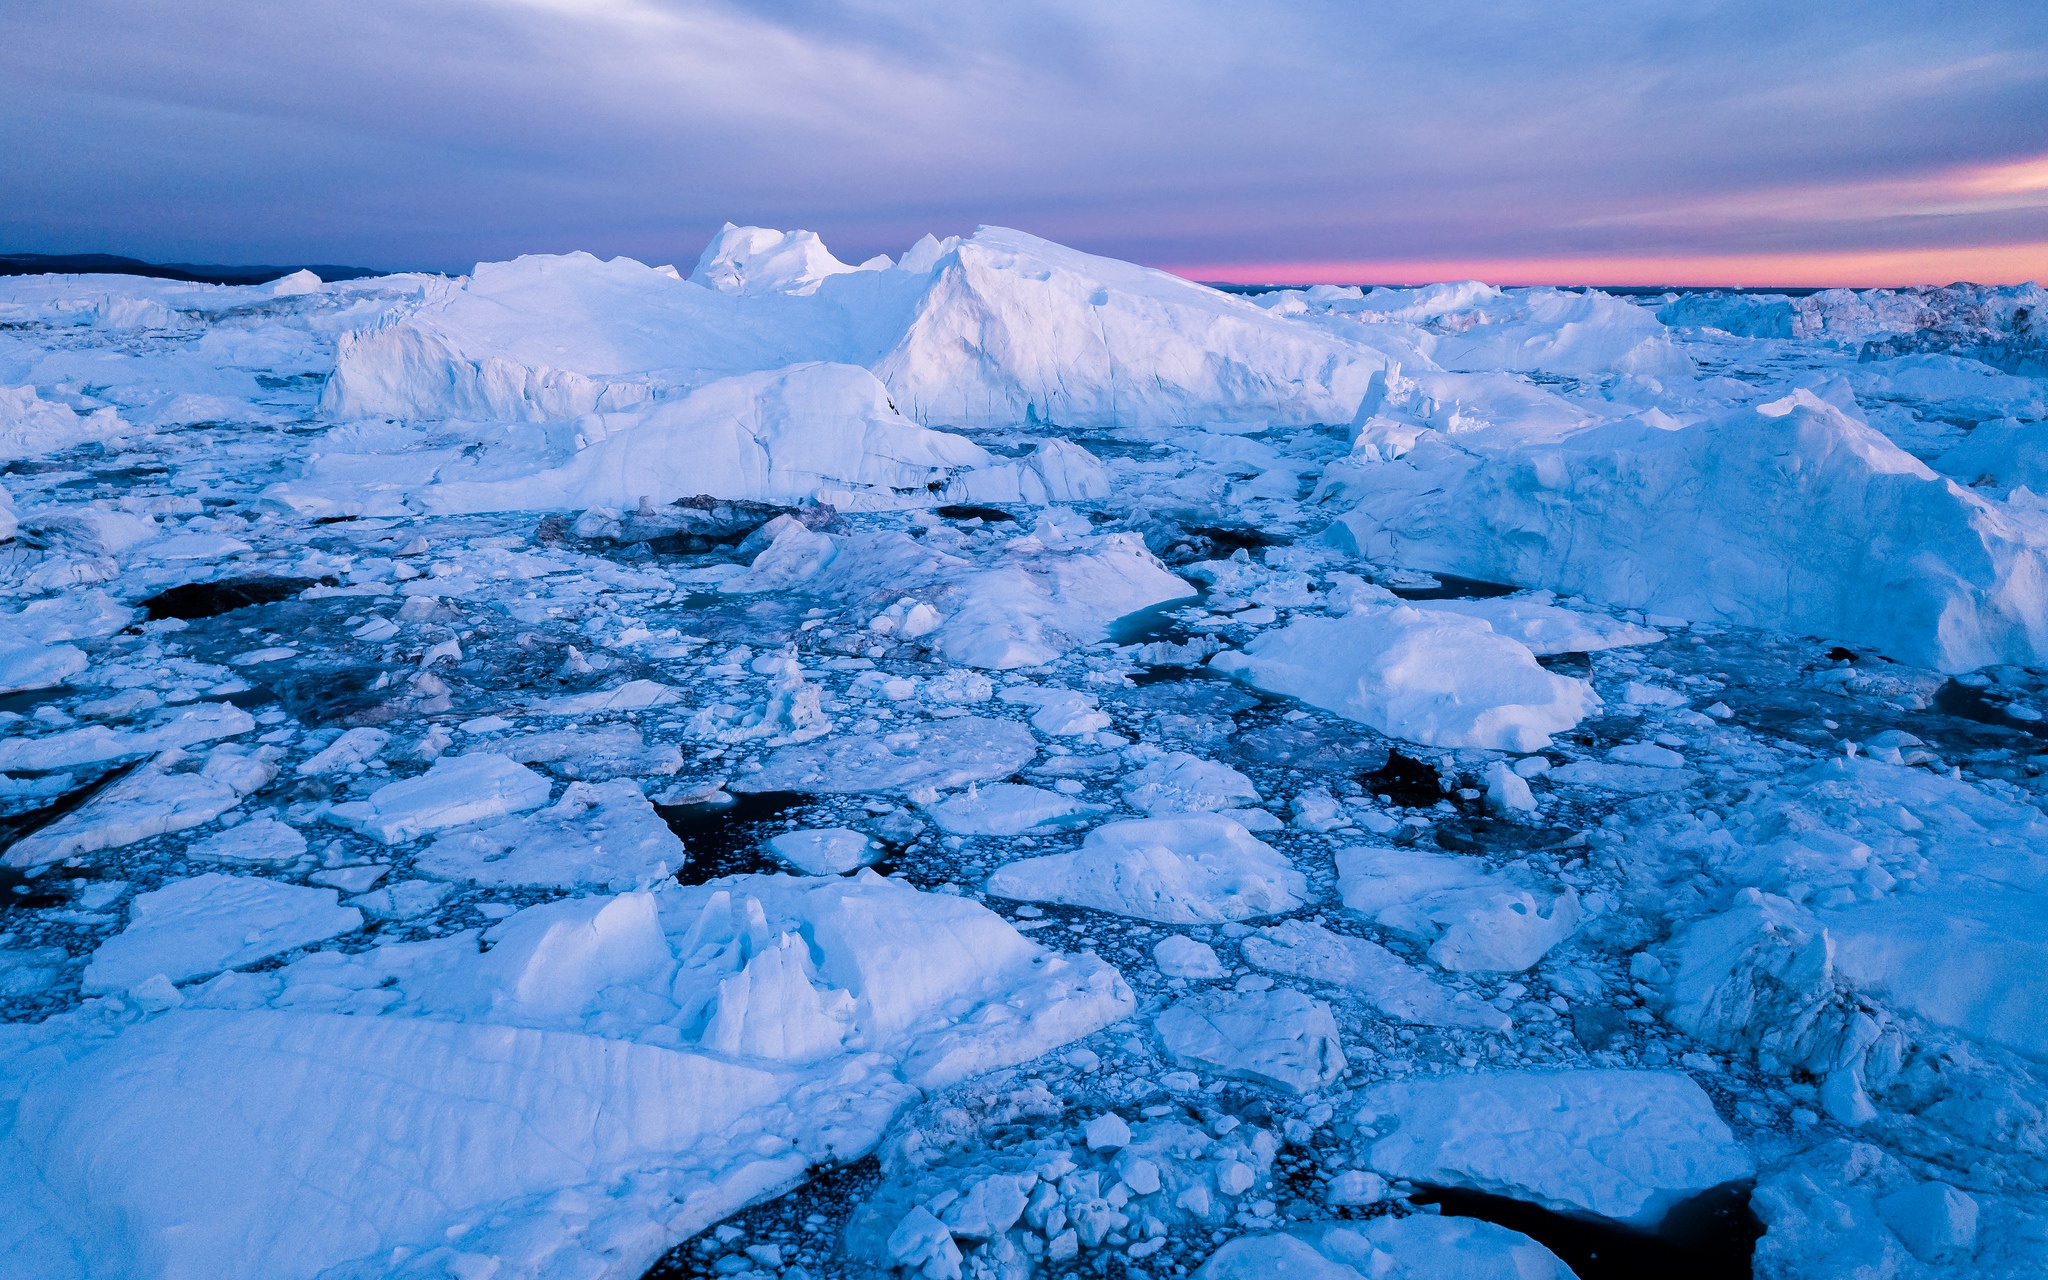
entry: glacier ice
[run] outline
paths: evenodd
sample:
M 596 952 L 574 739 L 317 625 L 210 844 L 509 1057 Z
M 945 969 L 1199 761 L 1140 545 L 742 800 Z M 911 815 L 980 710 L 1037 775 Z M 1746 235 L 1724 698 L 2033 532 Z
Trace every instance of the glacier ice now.
M 688 270 L 572 254 L 479 264 L 471 274 L 217 286 L 105 276 L 0 279 L 0 1183 L 0 1277 L 835 1275 L 870 1267 L 939 1280 L 1034 1274 L 1560 1276 L 1593 1238 L 1797 1276 L 2033 1277 L 2048 1254 L 2048 1092 L 2036 932 L 2048 901 L 2042 363 L 2035 286 L 1649 298 L 1480 284 L 1222 292 L 994 227 L 849 265 L 812 233 L 727 225 Z M 1429 1211 L 1429 1185 L 1504 1223 Z

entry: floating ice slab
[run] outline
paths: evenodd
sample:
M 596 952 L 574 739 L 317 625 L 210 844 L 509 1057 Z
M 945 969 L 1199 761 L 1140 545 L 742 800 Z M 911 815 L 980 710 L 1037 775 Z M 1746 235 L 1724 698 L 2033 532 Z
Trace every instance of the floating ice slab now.
M 1592 761 L 1576 761 L 1548 770 L 1548 777 L 1556 784 L 1627 794 L 1645 794 L 1681 790 L 1698 782 L 1701 775 L 1688 769 Z
M 442 829 L 483 821 L 539 807 L 547 801 L 552 786 L 543 775 L 497 755 L 485 754 L 436 760 L 425 775 L 381 786 L 366 800 L 335 805 L 329 812 L 335 821 L 393 846 Z
M 48 645 L 10 640 L 0 631 L 0 694 L 55 686 L 84 671 L 90 663 L 84 652 L 69 644 Z
M 1430 942 L 1429 958 L 1452 971 L 1520 971 L 1529 968 L 1577 929 L 1582 914 L 1573 889 L 1551 890 L 1525 874 L 1489 872 L 1470 857 L 1392 849 L 1352 849 L 1337 854 L 1340 892 L 1347 907 L 1388 928 Z
M 827 828 L 785 832 L 767 839 L 766 847 L 773 856 L 807 875 L 817 876 L 836 875 L 857 869 L 873 860 L 876 854 L 875 842 L 863 833 L 844 828 Z
M 1050 550 L 1040 545 L 1013 548 L 992 567 L 954 576 L 938 600 L 949 621 L 939 634 L 942 652 L 950 661 L 991 670 L 1008 670 L 1044 664 L 1073 646 L 1109 638 L 1110 625 L 1133 612 L 1194 594 L 1189 584 L 1166 569 L 1135 535 L 1113 534 Z
M 1592 1214 L 1652 1229 L 1675 1203 L 1717 1186 L 1754 1175 L 1755 1165 L 1697 1085 L 1686 1076 L 1665 1072 L 1585 1069 L 1459 1074 L 1432 1079 L 1386 1082 L 1361 1091 L 1358 1124 L 1379 1134 L 1368 1149 L 1371 1167 L 1387 1177 L 1461 1187 L 1532 1201 L 1561 1212 Z
M 1227 1077 L 1250 1080 L 1299 1093 L 1322 1087 L 1342 1074 L 1347 1065 L 1329 1007 L 1296 991 L 1278 988 L 1255 992 L 1209 991 L 1178 1002 L 1157 1016 L 1154 1027 L 1169 1057 L 1181 1065 Z
M 175 748 L 134 769 L 81 806 L 11 845 L 3 858 L 6 865 L 18 867 L 42 866 L 76 856 L 129 845 L 154 836 L 202 825 L 235 807 L 243 798 L 267 785 L 277 772 L 277 748 L 263 748 L 250 752 L 231 744 L 213 748 L 202 760 Z
M 1215 811 L 1255 804 L 1260 798 L 1257 788 L 1244 774 L 1218 762 L 1202 759 L 1186 752 L 1154 752 L 1134 757 L 1146 761 L 1122 779 L 1126 799 L 1132 806 L 1154 816 Z
M 1292 1280 L 1576 1280 L 1573 1271 L 1540 1243 L 1514 1230 L 1478 1219 L 1421 1214 L 1404 1217 L 1388 1216 L 1303 1229 L 1298 1233 L 1245 1234 L 1221 1246 L 1195 1273 L 1196 1280 L 1273 1280 L 1284 1275 Z
M 987 881 L 986 892 L 1007 898 L 1064 903 L 1175 924 L 1216 923 L 1293 910 L 1307 899 L 1307 882 L 1282 854 L 1250 835 L 1240 823 L 1221 815 L 1193 814 L 1179 817 L 1109 823 L 1091 830 L 1078 852 L 1019 860 L 999 868 Z
M 1108 811 L 1107 807 L 1085 803 L 1060 793 L 1023 784 L 996 783 L 951 794 L 924 807 L 935 824 L 949 834 L 1007 836 L 1050 833 L 1086 826 Z
M 298 830 L 273 818 L 256 816 L 197 841 L 187 849 L 186 856 L 203 861 L 252 863 L 273 865 L 293 862 L 307 851 L 307 840 Z
M 798 791 L 833 793 L 898 792 L 923 787 L 950 789 L 1008 777 L 1029 762 L 1038 752 L 1030 731 L 1018 723 L 977 716 L 963 716 L 890 732 L 867 735 L 842 735 L 776 749 L 767 759 L 762 770 L 734 780 L 728 788 L 739 792 Z
M 624 887 L 682 868 L 686 859 L 685 847 L 654 810 L 636 782 L 623 779 L 600 783 L 570 783 L 557 803 L 536 812 L 442 832 L 435 842 L 417 856 L 415 866 L 428 874 L 486 884 L 549 886 L 592 884 Z
M 1260 969 L 1352 989 L 1387 1016 L 1410 1023 L 1505 1032 L 1513 1025 L 1507 1015 L 1468 996 L 1461 998 L 1418 971 L 1382 946 L 1365 939 L 1338 935 L 1315 923 L 1290 920 L 1247 937 L 1243 942 L 1245 958 Z
M 1167 976 L 1208 980 L 1228 976 L 1229 971 L 1209 944 L 1180 935 L 1171 935 L 1157 943 L 1153 950 L 1155 965 Z
M 542 714 L 554 716 L 579 716 L 605 712 L 634 711 L 673 704 L 681 700 L 681 692 L 674 688 L 652 680 L 633 680 L 611 689 L 540 699 L 535 708 Z
M 1425 610 L 1455 613 L 1487 621 L 1498 634 L 1518 641 L 1536 655 L 1545 656 L 1573 652 L 1588 652 L 1655 643 L 1666 638 L 1660 631 L 1588 611 L 1558 606 L 1552 592 L 1539 591 L 1487 599 L 1458 599 L 1415 601 L 1412 606 Z
M 1369 605 L 1339 618 L 1307 617 L 1254 639 L 1243 652 L 1219 653 L 1210 664 L 1269 691 L 1295 697 L 1395 736 L 1430 745 L 1524 752 L 1539 750 L 1602 705 L 1589 683 L 1543 670 L 1525 644 L 1496 632 L 1484 619 L 1402 605 Z
M 378 757 L 391 740 L 388 732 L 372 728 L 351 728 L 340 734 L 334 741 L 299 764 L 295 772 L 301 776 L 316 776 L 345 771 L 352 765 L 360 765 Z
M 301 887 L 264 879 L 209 872 L 136 896 L 128 928 L 98 947 L 87 966 L 82 984 L 87 992 L 123 992 L 158 974 L 177 982 L 242 965 L 356 930 L 364 923 L 360 911 L 339 905 L 336 890 Z
M 67 730 L 41 738 L 14 737 L 0 743 L 0 771 L 43 771 L 78 767 L 161 752 L 246 733 L 255 727 L 255 721 L 246 711 L 227 703 L 211 703 L 181 711 L 144 730 L 122 731 L 95 725 Z

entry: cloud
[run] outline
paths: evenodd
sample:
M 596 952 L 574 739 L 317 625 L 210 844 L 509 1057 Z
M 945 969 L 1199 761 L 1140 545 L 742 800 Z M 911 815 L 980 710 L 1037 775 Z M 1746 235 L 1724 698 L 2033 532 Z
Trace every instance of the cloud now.
M 2048 9 L 1968 2 L 1935 14 L 1839 3 L 1492 5 L 1037 0 L 1003 6 L 697 0 L 18 0 L 0 12 L 0 152 L 11 157 L 0 234 L 12 249 L 107 249 L 162 257 L 316 259 L 459 268 L 480 257 L 576 248 L 687 260 L 723 219 L 811 227 L 852 258 L 986 222 L 1015 225 L 1104 252 L 1169 263 L 1486 260 L 1714 252 L 1841 252 L 2048 240 L 2034 181 L 2048 109 Z

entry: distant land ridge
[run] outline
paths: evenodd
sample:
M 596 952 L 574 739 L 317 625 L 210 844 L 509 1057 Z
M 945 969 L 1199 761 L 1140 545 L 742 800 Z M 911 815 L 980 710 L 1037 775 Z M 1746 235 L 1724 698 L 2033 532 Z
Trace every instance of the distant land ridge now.
M 231 265 L 176 263 L 153 263 L 110 254 L 0 254 L 0 277 L 42 274 L 107 274 L 128 275 L 197 283 L 248 285 L 266 283 L 301 270 L 310 270 L 324 281 L 356 279 L 389 274 L 375 269 L 331 264 L 264 265 Z

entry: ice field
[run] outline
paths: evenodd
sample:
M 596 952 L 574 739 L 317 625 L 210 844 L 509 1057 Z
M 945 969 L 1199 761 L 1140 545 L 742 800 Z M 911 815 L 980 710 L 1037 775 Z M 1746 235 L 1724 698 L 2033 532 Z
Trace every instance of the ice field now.
M 811 234 L 727 226 L 692 269 L 573 255 L 479 264 L 472 274 L 211 286 L 110 275 L 0 279 L 0 1276 L 241 1280 L 1176 1276 L 1374 1280 L 1692 1275 L 1925 1280 L 2048 1272 L 2048 295 L 2039 287 L 1636 296 L 1461 284 L 1226 293 L 996 227 L 849 266 Z

